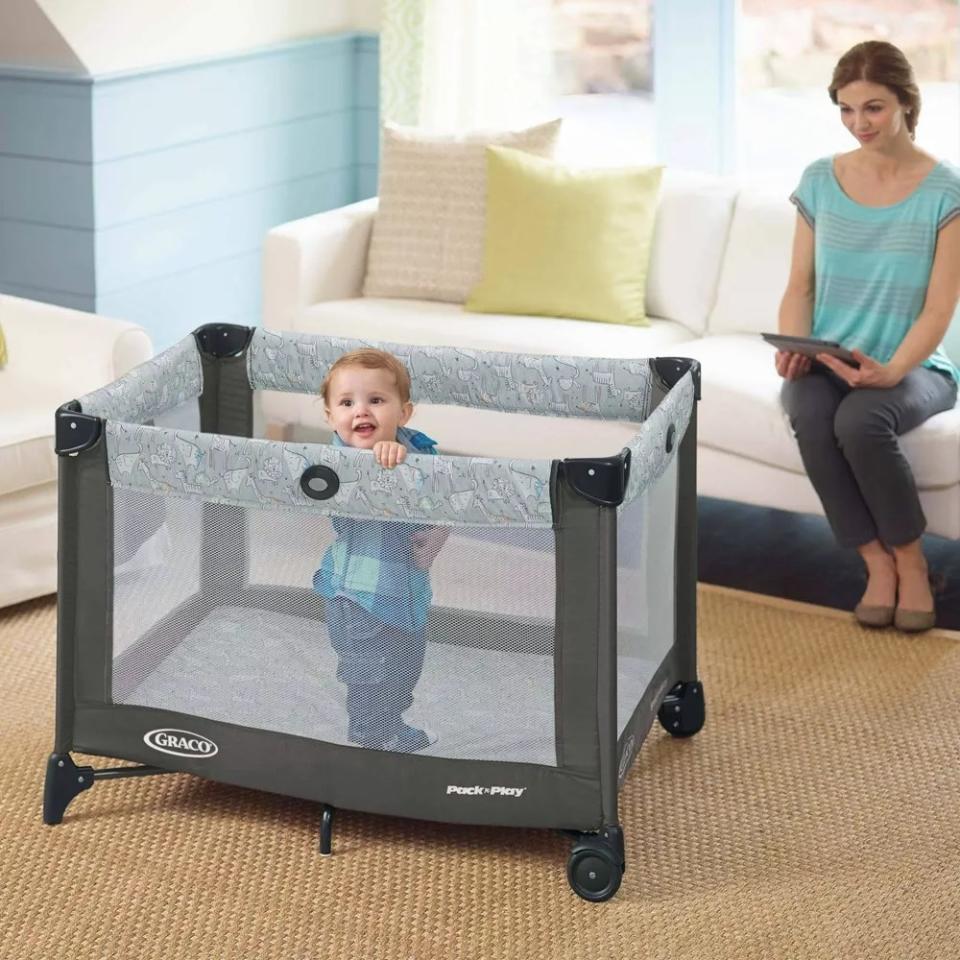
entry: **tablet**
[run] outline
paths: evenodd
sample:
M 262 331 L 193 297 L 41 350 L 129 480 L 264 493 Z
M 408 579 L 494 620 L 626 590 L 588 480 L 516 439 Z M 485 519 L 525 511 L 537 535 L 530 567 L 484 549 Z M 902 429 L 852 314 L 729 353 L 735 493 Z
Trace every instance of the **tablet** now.
M 859 367 L 859 363 L 851 352 L 836 342 L 809 337 L 794 336 L 769 333 L 761 333 L 763 338 L 778 349 L 788 352 L 802 354 L 815 360 L 817 354 L 825 353 L 835 357 L 855 367 Z

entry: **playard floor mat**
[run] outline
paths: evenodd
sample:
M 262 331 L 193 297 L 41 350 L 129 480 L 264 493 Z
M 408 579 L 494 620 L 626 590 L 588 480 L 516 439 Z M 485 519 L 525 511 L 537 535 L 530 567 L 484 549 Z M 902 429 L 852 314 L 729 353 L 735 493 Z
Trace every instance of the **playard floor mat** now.
M 336 679 L 337 658 L 329 642 L 325 624 L 312 619 L 253 608 L 224 606 L 213 610 L 135 687 L 124 694 L 123 702 L 182 712 L 186 714 L 347 745 L 345 687 Z M 438 740 L 421 753 L 452 758 L 506 760 L 556 765 L 554 733 L 553 658 L 549 655 L 486 649 L 441 642 L 428 642 L 423 671 L 414 693 L 414 703 L 404 716 L 407 722 L 430 729 Z M 637 657 L 619 657 L 620 689 L 644 691 L 658 665 Z M 626 723 L 635 701 L 621 705 L 620 729 Z
M 341 956 L 376 960 L 583 960 L 584 956 L 662 960 L 759 960 L 842 957 L 899 960 L 958 957 L 956 908 L 960 830 L 954 799 L 960 794 L 960 641 L 940 631 L 914 637 L 860 628 L 847 616 L 797 604 L 784 609 L 751 597 L 700 587 L 699 656 L 709 698 L 706 727 L 691 741 L 675 740 L 655 726 L 620 792 L 628 869 L 616 898 L 598 906 L 576 898 L 563 875 L 570 839 L 550 831 L 453 825 L 337 811 L 332 857 L 318 855 L 319 804 L 177 775 L 102 782 L 72 803 L 61 826 L 44 827 L 40 814 L 43 771 L 53 740 L 56 609 L 49 599 L 0 610 L 0 904 L 0 957 L 4 960 L 199 960 L 327 960 Z M 113 760 L 74 755 L 77 762 L 111 767 Z

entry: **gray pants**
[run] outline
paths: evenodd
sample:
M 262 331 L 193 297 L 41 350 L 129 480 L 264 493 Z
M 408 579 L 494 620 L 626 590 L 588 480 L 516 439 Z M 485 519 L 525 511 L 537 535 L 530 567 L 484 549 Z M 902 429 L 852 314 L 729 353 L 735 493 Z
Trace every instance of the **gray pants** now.
M 950 375 L 925 367 L 914 368 L 895 388 L 853 388 L 818 363 L 810 373 L 796 380 L 783 382 L 781 398 L 796 436 L 805 469 L 821 501 L 837 542 L 844 547 L 857 547 L 876 539 L 891 547 L 904 545 L 917 539 L 926 527 L 913 476 L 897 438 L 937 413 L 954 408 L 958 386 Z

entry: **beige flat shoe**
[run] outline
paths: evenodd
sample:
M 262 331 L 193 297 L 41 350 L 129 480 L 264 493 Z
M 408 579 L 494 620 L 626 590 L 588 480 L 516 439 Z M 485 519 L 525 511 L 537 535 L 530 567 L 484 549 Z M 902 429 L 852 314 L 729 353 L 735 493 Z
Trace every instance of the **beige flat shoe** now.
M 894 621 L 895 627 L 902 632 L 911 633 L 926 631 L 935 626 L 936 618 L 935 610 L 931 611 L 918 611 L 905 609 L 898 607 L 895 612 Z
M 891 625 L 895 619 L 895 608 L 890 606 L 871 605 L 860 603 L 854 608 L 854 616 L 859 623 L 867 627 L 880 628 Z

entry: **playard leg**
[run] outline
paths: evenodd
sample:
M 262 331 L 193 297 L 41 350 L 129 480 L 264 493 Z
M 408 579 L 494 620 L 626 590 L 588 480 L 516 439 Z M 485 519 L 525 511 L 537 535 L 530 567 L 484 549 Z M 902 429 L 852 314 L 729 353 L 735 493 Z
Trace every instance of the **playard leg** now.
M 705 721 L 705 703 L 703 685 L 699 680 L 676 683 L 663 700 L 658 712 L 659 723 L 673 736 L 680 738 L 692 736 L 699 732 Z
M 331 847 L 332 841 L 332 829 L 334 810 L 335 808 L 327 804 L 322 804 L 322 812 L 320 836 L 320 853 L 324 855 L 330 855 L 332 851 Z
M 615 895 L 620 886 L 625 867 L 623 832 L 619 825 L 605 827 L 598 833 L 572 833 L 575 839 L 567 867 L 568 880 L 575 893 L 583 899 L 594 902 L 606 901 Z
M 96 780 L 107 779 L 115 779 L 173 772 L 165 769 L 149 766 L 144 766 L 98 769 L 89 766 L 77 767 L 68 753 L 61 754 L 53 753 L 48 759 L 43 798 L 43 820 L 46 825 L 55 825 L 61 823 L 67 806 L 80 793 L 91 788 Z

